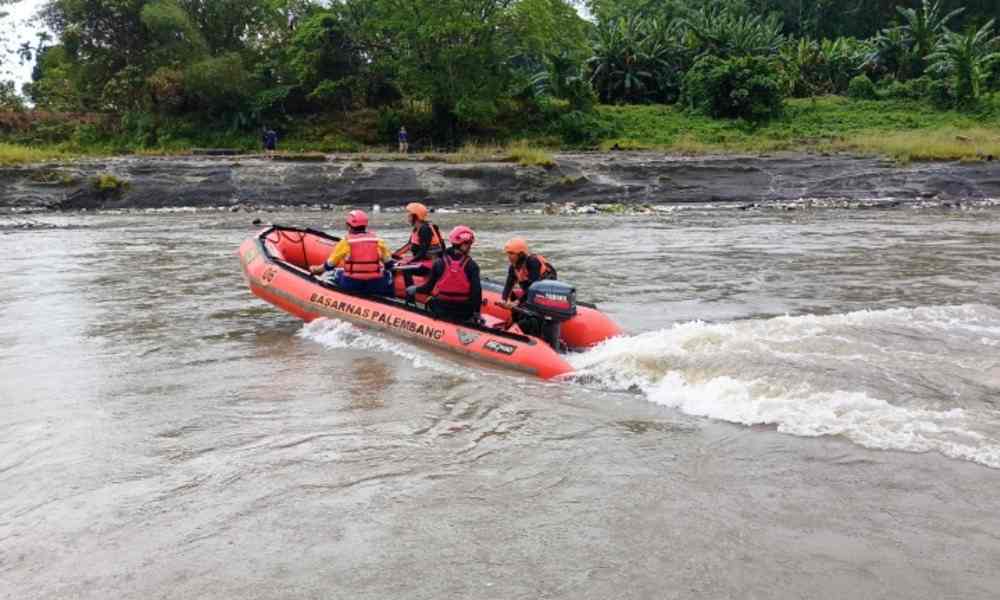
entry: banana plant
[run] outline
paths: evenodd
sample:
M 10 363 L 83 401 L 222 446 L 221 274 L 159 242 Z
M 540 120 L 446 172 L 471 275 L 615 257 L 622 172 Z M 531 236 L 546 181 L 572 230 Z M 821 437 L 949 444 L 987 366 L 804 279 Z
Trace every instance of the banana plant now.
M 1000 53 L 996 49 L 1000 43 L 1000 37 L 996 36 L 993 29 L 995 20 L 991 20 L 978 30 L 972 29 L 963 34 L 947 31 L 943 34 L 934 52 L 928 56 L 932 71 L 952 77 L 957 97 L 960 103 L 971 104 L 978 99 L 983 91 L 984 85 L 991 72 L 992 65 L 1000 60 Z
M 920 10 L 912 8 L 897 7 L 897 12 L 902 16 L 902 23 L 899 27 L 908 40 L 914 56 L 922 64 L 934 50 L 940 37 L 947 29 L 948 23 L 963 12 L 965 8 L 958 8 L 942 15 L 940 0 L 933 3 L 929 0 L 923 0 Z
M 643 100 L 654 78 L 653 73 L 648 69 L 650 58 L 646 53 L 642 42 L 646 34 L 639 18 L 622 18 L 600 24 L 596 31 L 592 55 L 587 62 L 591 75 L 591 82 L 603 102 L 627 101 L 634 102 Z

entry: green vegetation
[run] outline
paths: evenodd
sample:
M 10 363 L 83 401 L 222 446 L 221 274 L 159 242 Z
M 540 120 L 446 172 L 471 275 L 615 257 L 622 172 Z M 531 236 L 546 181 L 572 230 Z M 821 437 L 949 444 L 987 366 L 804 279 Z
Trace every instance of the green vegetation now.
M 5 143 L 0 143 L 0 166 L 7 166 L 28 163 L 36 163 L 73 158 L 73 155 L 56 148 L 43 148 Z
M 102 173 L 93 178 L 92 183 L 95 190 L 110 195 L 117 195 L 128 189 L 130 185 L 129 182 L 120 179 L 110 174 Z
M 782 116 L 763 123 L 741 120 L 721 120 L 687 113 L 677 107 L 665 106 L 601 107 L 597 112 L 601 127 L 618 133 L 600 142 L 601 149 L 648 150 L 694 154 L 729 152 L 751 153 L 785 151 L 845 151 L 887 155 L 902 160 L 942 160 L 982 158 L 991 155 L 1000 158 L 1000 96 L 996 96 L 981 112 L 939 111 L 925 102 L 905 100 L 856 101 L 838 97 L 789 100 Z
M 259 149 L 264 128 L 278 130 L 283 160 L 320 160 L 318 153 L 365 153 L 384 156 L 402 125 L 408 129 L 412 150 L 427 159 L 457 148 L 445 160 L 503 160 L 544 167 L 554 164 L 550 149 L 594 148 L 657 149 L 681 152 L 808 150 L 884 152 L 901 159 L 972 158 L 993 154 L 1000 87 L 1000 41 L 994 21 L 995 0 L 858 0 L 852 11 L 827 0 L 588 0 L 592 21 L 583 20 L 567 0 L 49 0 L 40 15 L 53 33 L 19 49 L 22 57 L 37 59 L 32 79 L 20 96 L 9 82 L 0 85 L 0 162 L 13 163 L 60 156 L 123 153 L 180 153 L 195 148 Z

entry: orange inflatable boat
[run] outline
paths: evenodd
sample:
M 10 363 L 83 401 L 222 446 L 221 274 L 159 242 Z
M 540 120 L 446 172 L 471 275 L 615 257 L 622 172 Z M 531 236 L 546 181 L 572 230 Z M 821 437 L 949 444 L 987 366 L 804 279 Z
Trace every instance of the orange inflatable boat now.
M 310 274 L 307 266 L 323 263 L 339 240 L 320 231 L 290 227 L 272 226 L 244 241 L 239 250 L 243 273 L 252 293 L 264 300 L 308 322 L 321 317 L 338 318 L 366 328 L 381 329 L 421 343 L 459 353 L 473 358 L 547 379 L 571 372 L 572 368 L 563 356 L 541 338 L 522 334 L 517 326 L 509 327 L 509 310 L 498 305 L 500 294 L 497 284 L 483 282 L 484 307 L 482 313 L 485 323 L 480 326 L 453 323 L 433 318 L 427 311 L 399 299 L 365 296 L 347 292 Z M 564 343 L 555 342 L 556 347 L 585 348 L 601 341 L 600 336 L 610 337 L 619 333 L 618 327 L 593 307 L 584 307 L 553 330 Z

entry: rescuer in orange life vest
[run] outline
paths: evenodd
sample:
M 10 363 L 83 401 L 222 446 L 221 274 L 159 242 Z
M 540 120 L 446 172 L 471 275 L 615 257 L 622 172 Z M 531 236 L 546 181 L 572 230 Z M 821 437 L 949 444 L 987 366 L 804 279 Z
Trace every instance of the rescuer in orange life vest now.
M 438 258 L 434 260 L 428 279 L 420 287 L 412 285 L 406 288 L 407 297 L 412 298 L 417 294 L 430 294 L 431 298 L 427 303 L 427 307 L 436 317 L 459 323 L 468 322 L 480 323 L 480 311 L 482 303 L 482 294 L 479 265 L 470 257 L 471 248 L 475 240 L 475 234 L 468 226 L 457 226 L 449 233 L 449 241 L 452 245 Z
M 310 272 L 317 275 L 337 268 L 334 283 L 345 291 L 375 295 L 392 295 L 391 274 L 384 264 L 392 258 L 384 242 L 375 234 L 367 230 L 369 220 L 367 214 L 360 210 L 353 210 L 348 213 L 346 221 L 348 232 L 346 238 L 340 240 L 328 258 L 322 265 L 310 266 Z
M 504 250 L 507 255 L 509 263 L 508 274 L 502 295 L 502 299 L 505 303 L 510 300 L 522 298 L 530 286 L 537 281 L 558 278 L 555 268 L 541 255 L 530 254 L 527 242 L 521 238 L 514 238 L 505 243 Z M 519 289 L 515 289 L 515 285 L 519 286 Z
M 412 230 L 408 243 L 393 254 L 394 260 L 403 260 L 405 264 L 420 264 L 425 270 L 410 271 L 416 275 L 425 275 L 429 272 L 435 258 L 439 257 L 444 251 L 444 243 L 438 227 L 428 220 L 428 207 L 415 201 L 406 205 L 406 210 Z M 409 253 L 409 257 L 404 256 Z

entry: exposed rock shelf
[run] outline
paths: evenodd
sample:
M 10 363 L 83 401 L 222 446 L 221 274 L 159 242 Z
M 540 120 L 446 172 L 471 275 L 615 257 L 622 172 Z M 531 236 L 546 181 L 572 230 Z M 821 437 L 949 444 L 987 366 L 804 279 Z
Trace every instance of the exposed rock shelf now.
M 647 153 L 558 154 L 556 168 L 524 167 L 511 163 L 454 164 L 413 160 L 360 160 L 356 157 L 330 157 L 326 162 L 285 162 L 254 158 L 189 157 L 171 158 L 130 157 L 0 169 L 0 208 L 36 210 L 297 205 L 393 205 L 419 199 L 433 205 L 491 206 L 557 202 L 643 204 L 710 202 L 737 202 L 752 205 L 799 200 L 803 198 L 852 200 L 894 198 L 904 202 L 937 199 L 974 200 L 1000 197 L 1000 163 L 942 163 L 902 165 L 874 158 L 785 154 L 760 157 L 735 156 L 683 158 Z

